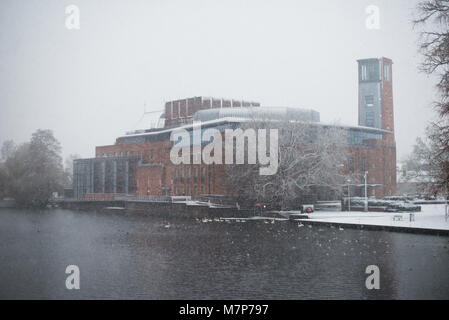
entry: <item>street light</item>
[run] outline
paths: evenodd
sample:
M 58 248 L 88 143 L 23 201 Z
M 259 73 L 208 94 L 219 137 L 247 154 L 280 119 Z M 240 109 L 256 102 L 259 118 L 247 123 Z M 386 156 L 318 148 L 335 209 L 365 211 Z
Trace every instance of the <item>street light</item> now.
M 367 189 L 367 177 L 368 171 L 365 171 L 364 178 L 364 182 L 365 196 L 364 211 L 367 212 L 368 212 L 368 206 Z
M 349 179 L 347 180 L 348 184 L 348 209 L 349 213 L 351 211 L 351 207 L 350 207 L 351 205 L 350 200 L 351 202 L 350 195 L 350 187 L 351 179 Z

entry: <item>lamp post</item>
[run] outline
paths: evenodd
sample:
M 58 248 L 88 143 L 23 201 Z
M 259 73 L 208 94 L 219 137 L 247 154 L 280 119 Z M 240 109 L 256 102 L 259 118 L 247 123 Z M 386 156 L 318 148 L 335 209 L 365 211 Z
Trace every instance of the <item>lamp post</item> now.
M 350 200 L 351 202 L 350 195 L 350 187 L 351 179 L 349 179 L 347 180 L 348 184 L 348 210 L 350 213 L 351 209 L 351 205 Z
M 364 211 L 367 212 L 368 212 L 368 205 L 367 188 L 367 177 L 368 171 L 365 171 L 364 178 L 364 188 L 365 194 Z

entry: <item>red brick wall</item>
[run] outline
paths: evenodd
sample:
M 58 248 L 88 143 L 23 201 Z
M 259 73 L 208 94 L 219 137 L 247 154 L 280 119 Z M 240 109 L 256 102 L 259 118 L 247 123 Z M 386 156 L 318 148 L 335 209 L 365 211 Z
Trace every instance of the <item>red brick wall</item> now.
M 150 191 L 149 195 L 161 195 L 161 187 L 171 188 L 171 195 L 190 195 L 195 198 L 202 194 L 227 194 L 226 187 L 224 183 L 225 165 L 210 165 L 200 164 L 180 165 L 176 166 L 172 164 L 169 156 L 172 142 L 168 141 L 158 141 L 139 144 L 122 144 L 96 147 L 96 154 L 100 157 L 104 154 L 120 155 L 128 152 L 132 155 L 142 155 L 142 164 L 137 171 L 137 195 L 148 195 L 148 185 Z M 377 141 L 376 145 L 372 147 L 352 147 L 347 148 L 354 161 L 354 172 L 359 178 L 358 182 L 363 183 L 361 158 L 365 158 L 365 168 L 368 172 L 368 184 L 380 184 L 384 186 L 376 188 L 376 197 L 387 196 L 396 192 L 396 152 L 395 147 L 385 143 L 389 139 Z M 181 166 L 184 171 L 184 178 L 182 182 L 180 178 Z M 178 180 L 174 181 L 175 167 L 178 171 Z M 201 178 L 201 171 L 203 167 L 205 171 L 204 182 Z M 198 169 L 198 178 L 195 183 L 194 171 Z M 188 171 L 190 167 L 190 181 L 188 177 Z

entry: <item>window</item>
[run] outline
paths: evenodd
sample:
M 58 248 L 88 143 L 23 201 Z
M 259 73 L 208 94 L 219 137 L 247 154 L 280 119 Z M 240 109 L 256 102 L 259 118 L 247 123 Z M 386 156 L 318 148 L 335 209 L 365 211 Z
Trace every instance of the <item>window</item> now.
M 376 193 L 375 189 L 373 189 L 372 192 L 372 196 L 375 197 Z
M 191 192 L 190 187 L 190 185 L 187 185 L 186 191 L 186 195 L 189 196 L 190 196 L 190 190 Z
M 361 80 L 363 81 L 367 80 L 367 67 L 366 65 L 362 65 L 361 68 Z
M 374 112 L 372 111 L 367 111 L 366 114 L 366 118 L 365 125 L 370 127 L 374 127 Z
M 379 67 L 379 61 L 377 60 L 373 60 L 371 61 L 367 61 L 362 64 L 360 70 L 360 80 L 363 81 L 376 81 L 381 79 L 379 75 L 380 70 Z
M 375 163 L 372 163 L 372 168 L 375 169 L 376 167 Z
M 176 184 L 177 184 L 178 178 L 178 170 L 175 166 L 174 170 L 174 174 L 173 183 Z M 177 193 L 176 191 L 175 193 Z
M 201 185 L 201 194 L 205 194 L 205 189 L 204 185 Z
M 198 188 L 196 184 L 194 187 L 194 191 L 193 196 L 195 197 L 198 193 Z
M 365 157 L 362 156 L 360 159 L 360 170 L 363 174 L 366 170 L 366 161 Z
M 194 169 L 194 183 L 197 183 L 198 181 L 198 169 L 196 166 Z
M 184 183 L 184 167 L 181 167 L 180 172 L 181 170 L 180 175 L 180 182 L 183 183 Z
M 205 181 L 205 167 L 202 167 L 201 170 L 201 182 L 204 183 Z
M 374 105 L 374 96 L 372 95 L 367 95 L 369 96 L 365 96 L 365 105 L 368 107 L 373 107 Z
M 348 168 L 349 172 L 353 173 L 354 171 L 354 158 L 352 157 L 350 157 L 348 161 Z
M 384 62 L 384 80 L 389 82 L 391 78 L 391 74 L 390 63 L 388 62 Z
M 190 183 L 191 179 L 191 169 L 189 166 L 187 169 L 187 183 L 191 184 Z

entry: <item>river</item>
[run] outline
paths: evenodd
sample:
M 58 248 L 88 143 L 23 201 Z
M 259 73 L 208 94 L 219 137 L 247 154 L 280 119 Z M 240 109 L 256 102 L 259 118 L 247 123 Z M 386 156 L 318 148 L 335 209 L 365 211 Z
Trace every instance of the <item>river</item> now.
M 0 209 L 0 299 L 312 299 L 449 299 L 449 238 L 426 235 L 420 235 L 380 231 L 342 230 L 325 227 L 301 227 L 290 221 L 271 223 L 261 221 L 245 222 L 201 222 L 188 218 L 160 218 L 147 215 L 118 212 L 109 213 L 73 211 L 59 209 L 38 211 L 18 209 Z M 367 265 L 377 265 L 380 271 L 380 290 L 368 290 L 365 285 Z M 67 290 L 65 283 L 68 276 L 65 272 L 67 265 L 77 265 L 80 271 L 80 290 Z

